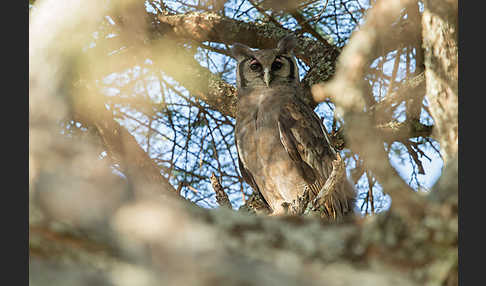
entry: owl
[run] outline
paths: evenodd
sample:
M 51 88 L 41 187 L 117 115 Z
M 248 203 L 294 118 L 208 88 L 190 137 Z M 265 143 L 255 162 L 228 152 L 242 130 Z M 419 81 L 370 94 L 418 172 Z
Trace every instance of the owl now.
M 281 39 L 275 49 L 255 50 L 236 42 L 232 48 L 232 55 L 237 61 L 236 73 L 238 98 L 235 131 L 235 139 L 241 176 L 255 191 L 261 194 L 271 210 L 271 215 L 282 215 L 287 213 L 286 207 L 303 195 L 306 190 L 311 200 L 317 195 L 332 171 L 332 161 L 337 158 L 336 152 L 331 145 L 325 128 L 316 113 L 302 101 L 303 91 L 300 84 L 298 67 L 293 52 L 296 45 L 296 38 L 291 34 Z M 326 194 L 326 205 L 329 211 L 327 217 L 336 218 L 352 213 L 356 195 L 353 185 L 346 179 L 330 194 Z

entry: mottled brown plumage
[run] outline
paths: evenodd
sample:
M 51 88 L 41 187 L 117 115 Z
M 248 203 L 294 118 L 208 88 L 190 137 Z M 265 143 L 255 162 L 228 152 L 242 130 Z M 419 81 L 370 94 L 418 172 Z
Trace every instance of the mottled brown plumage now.
M 294 36 L 287 36 L 280 41 L 275 49 L 253 51 L 240 43 L 233 46 L 233 55 L 238 61 L 237 72 L 238 100 L 235 133 L 235 138 L 238 154 L 239 167 L 243 178 L 255 191 L 260 192 L 275 215 L 286 213 L 285 205 L 293 202 L 308 189 L 311 200 L 317 195 L 332 171 L 332 161 L 336 159 L 336 153 L 330 144 L 325 128 L 313 110 L 300 99 L 302 92 L 300 88 L 298 69 L 293 53 L 296 44 Z M 325 196 L 330 217 L 340 217 L 352 211 L 355 197 L 354 188 L 346 179 L 339 186 Z

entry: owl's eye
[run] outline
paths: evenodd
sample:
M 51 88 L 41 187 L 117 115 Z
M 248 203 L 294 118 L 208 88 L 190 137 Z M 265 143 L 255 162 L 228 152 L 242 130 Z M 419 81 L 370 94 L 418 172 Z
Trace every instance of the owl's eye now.
M 274 61 L 272 64 L 271 69 L 274 71 L 278 70 L 283 66 L 282 62 L 278 61 Z
M 250 64 L 250 69 L 253 71 L 260 71 L 262 68 L 261 64 L 259 63 L 255 60 L 253 60 Z

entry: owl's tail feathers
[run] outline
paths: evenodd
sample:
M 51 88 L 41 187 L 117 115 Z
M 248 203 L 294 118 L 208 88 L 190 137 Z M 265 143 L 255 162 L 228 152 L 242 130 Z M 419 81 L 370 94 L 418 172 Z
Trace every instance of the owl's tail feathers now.
M 347 178 L 344 163 L 338 152 L 337 155 L 337 159 L 332 162 L 333 169 L 330 175 L 312 203 L 315 210 L 319 210 L 323 216 L 334 219 L 337 219 L 353 212 L 353 206 L 355 201 L 356 195 L 354 188 Z

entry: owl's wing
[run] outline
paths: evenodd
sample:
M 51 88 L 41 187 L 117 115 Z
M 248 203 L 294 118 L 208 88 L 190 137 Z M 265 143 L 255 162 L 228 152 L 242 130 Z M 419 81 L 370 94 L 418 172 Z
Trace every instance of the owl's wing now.
M 304 171 L 304 167 L 299 166 L 309 166 L 313 172 L 317 175 L 320 182 L 317 183 L 318 188 L 318 192 L 332 172 L 332 161 L 337 158 L 336 152 L 330 144 L 325 127 L 311 108 L 300 100 L 296 99 L 286 103 L 280 113 L 278 123 L 281 141 L 284 147 L 287 151 L 291 159 Z M 334 189 L 331 193 L 326 193 L 319 199 L 321 204 L 325 207 L 324 211 L 328 217 L 336 218 L 352 211 L 352 206 L 355 200 L 355 192 L 353 187 L 346 179 L 342 185 Z M 312 179 L 311 176 L 304 177 L 306 181 Z
M 336 154 L 327 137 L 325 128 L 313 110 L 304 103 L 296 98 L 294 100 L 287 102 L 280 111 L 278 124 L 281 142 L 291 158 L 301 171 L 305 180 L 309 183 L 313 183 L 317 176 L 324 180 L 327 178 L 332 170 L 332 160 L 336 159 Z

